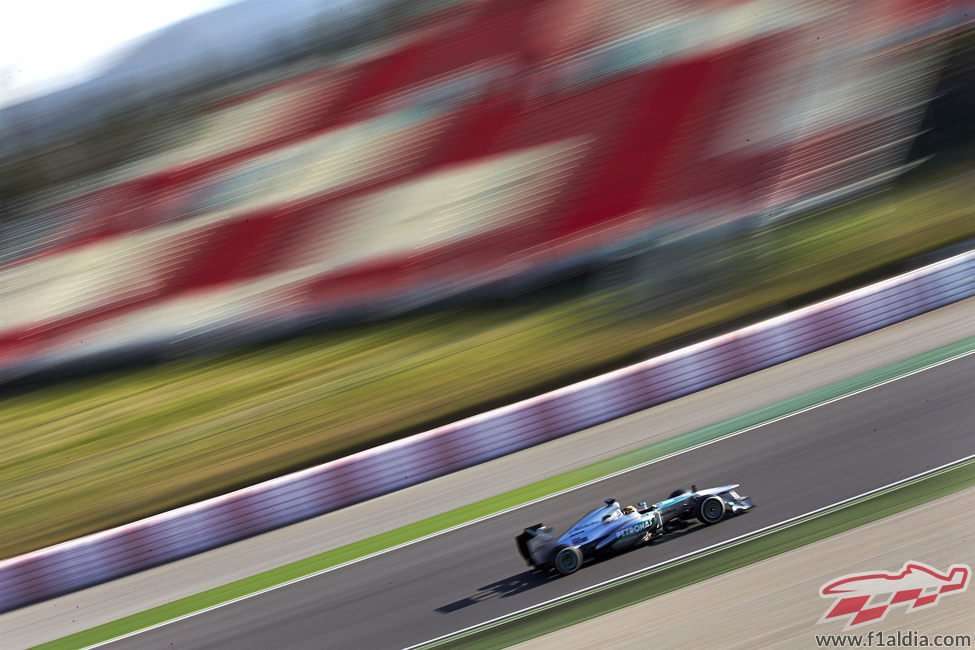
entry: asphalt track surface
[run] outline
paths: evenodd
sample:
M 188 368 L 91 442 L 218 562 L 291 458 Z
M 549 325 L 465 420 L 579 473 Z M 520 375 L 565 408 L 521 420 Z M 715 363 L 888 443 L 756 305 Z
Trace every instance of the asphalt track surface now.
M 370 559 L 119 640 L 108 647 L 141 648 L 396 648 L 420 643 L 686 553 L 756 530 L 975 453 L 975 399 L 975 358 L 973 354 L 683 454 Z M 741 482 L 740 492 L 755 498 L 756 510 L 709 528 L 695 527 L 650 546 L 589 566 L 566 578 L 529 572 L 515 550 L 514 537 L 523 527 L 542 521 L 562 530 L 586 510 L 612 496 L 624 503 L 660 500 L 674 489 L 692 484 L 702 487 Z M 628 425 L 640 427 L 642 418 L 636 417 Z
M 24 608 L 0 614 L 0 646 L 13 649 L 30 647 L 133 614 L 402 526 L 577 468 L 745 414 L 781 401 L 975 335 L 975 298 L 971 298 L 773 367 L 583 431 L 287 527 Z

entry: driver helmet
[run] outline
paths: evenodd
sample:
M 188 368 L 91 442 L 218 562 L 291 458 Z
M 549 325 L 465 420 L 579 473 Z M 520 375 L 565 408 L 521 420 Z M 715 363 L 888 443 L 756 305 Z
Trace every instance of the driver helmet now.
M 627 515 L 634 514 L 637 512 L 636 508 L 632 506 L 627 506 L 623 511 L 623 513 Z

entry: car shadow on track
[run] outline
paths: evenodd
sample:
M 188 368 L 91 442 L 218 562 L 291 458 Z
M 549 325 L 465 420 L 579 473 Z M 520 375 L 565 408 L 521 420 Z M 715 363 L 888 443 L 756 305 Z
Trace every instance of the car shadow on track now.
M 483 601 L 495 598 L 504 598 L 516 595 L 563 577 L 552 571 L 536 569 L 531 569 L 502 580 L 480 587 L 474 594 L 449 604 L 439 607 L 435 611 L 446 614 L 471 606 Z M 703 527 L 695 523 L 689 525 L 682 530 L 673 532 L 652 543 L 651 548 L 691 533 Z M 612 561 L 614 557 L 642 549 L 647 549 L 646 545 L 628 550 L 616 555 L 592 560 L 586 565 Z
M 502 580 L 483 586 L 473 595 L 438 608 L 434 611 L 446 614 L 478 603 L 488 599 L 509 597 L 547 583 L 560 577 L 552 572 L 535 569 L 531 569 Z

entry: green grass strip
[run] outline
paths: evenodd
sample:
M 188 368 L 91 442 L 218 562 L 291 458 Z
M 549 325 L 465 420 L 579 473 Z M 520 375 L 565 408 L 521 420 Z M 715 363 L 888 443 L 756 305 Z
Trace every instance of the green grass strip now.
M 686 449 L 880 383 L 975 350 L 975 335 L 965 339 L 830 385 L 758 410 L 609 459 L 567 472 L 457 509 L 240 580 L 37 646 L 41 648 L 73 648 L 87 646 L 139 630 L 297 579 L 509 509 Z
M 503 648 L 621 609 L 823 539 L 975 485 L 975 461 L 969 461 L 943 471 L 804 519 L 764 534 L 628 578 L 592 591 L 516 615 L 504 620 L 430 644 L 425 647 Z
M 175 358 L 147 367 L 139 364 L 98 375 L 10 391 L 0 396 L 0 503 L 0 557 L 11 557 L 241 488 L 444 423 L 637 358 L 652 349 L 664 349 L 747 320 L 890 275 L 916 257 L 975 236 L 975 213 L 968 167 L 954 161 L 937 177 L 923 175 L 880 194 L 866 196 L 750 233 L 724 226 L 647 251 L 644 259 L 502 300 L 425 309 L 374 323 L 336 326 L 281 341 L 201 357 Z

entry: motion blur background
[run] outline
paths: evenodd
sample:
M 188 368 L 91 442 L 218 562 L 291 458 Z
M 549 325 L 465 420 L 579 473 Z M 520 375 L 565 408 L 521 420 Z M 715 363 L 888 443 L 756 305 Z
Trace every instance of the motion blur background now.
M 172 24 L 128 44 L 77 84 L 33 96 L 0 98 L 0 546 L 5 558 L 353 452 L 911 267 L 967 245 L 975 235 L 971 156 L 975 143 L 975 7 L 962 0 L 654 0 L 363 0 L 352 2 L 243 0 Z

